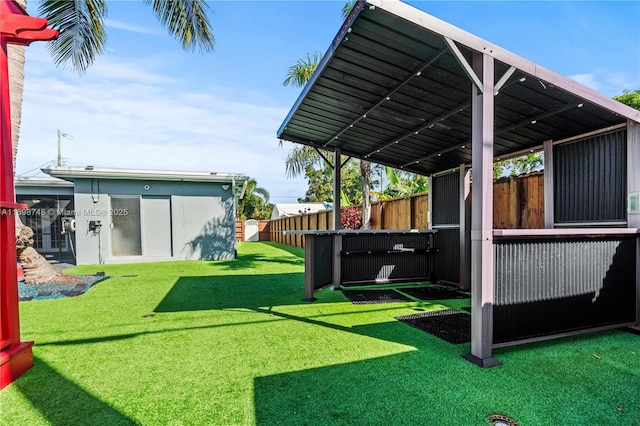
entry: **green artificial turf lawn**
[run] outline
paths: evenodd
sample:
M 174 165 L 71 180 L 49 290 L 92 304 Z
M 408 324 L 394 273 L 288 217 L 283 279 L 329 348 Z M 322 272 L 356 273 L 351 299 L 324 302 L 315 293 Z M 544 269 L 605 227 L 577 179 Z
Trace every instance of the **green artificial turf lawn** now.
M 470 350 L 470 344 L 452 345 L 395 320 L 395 316 L 448 307 L 459 308 L 469 304 L 468 300 L 361 305 L 351 305 L 339 291 L 324 290 L 317 293 L 318 302 L 303 303 L 303 251 L 266 243 L 243 243 L 238 247 L 239 260 L 215 262 L 197 261 L 75 267 L 71 273 L 88 274 L 103 270 L 110 277 L 79 297 L 20 303 L 22 340 L 34 340 L 34 367 L 0 393 L 0 422 L 4 425 L 315 425 L 488 425 L 487 417 L 493 413 L 512 417 L 522 425 L 640 425 L 640 336 L 620 331 L 611 331 L 498 350 L 494 354 L 504 365 L 484 370 L 460 358 Z

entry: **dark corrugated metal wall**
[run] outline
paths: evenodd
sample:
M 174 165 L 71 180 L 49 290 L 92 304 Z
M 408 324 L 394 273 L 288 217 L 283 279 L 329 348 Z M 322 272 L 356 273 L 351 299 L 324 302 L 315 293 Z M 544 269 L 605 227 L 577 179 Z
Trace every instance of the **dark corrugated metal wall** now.
M 568 240 L 555 239 L 519 241 L 495 241 L 494 343 L 501 343 L 566 332 L 635 321 L 635 301 L 636 241 L 634 236 L 617 238 Z
M 555 208 L 554 212 L 555 222 L 561 224 L 592 222 L 626 222 L 626 128 L 616 131 L 554 146 L 553 159 Z
M 363 284 L 380 284 L 397 282 L 425 281 L 430 279 L 431 261 L 431 253 L 429 253 L 431 234 L 382 234 L 376 235 L 364 234 L 342 235 L 341 272 L 341 281 L 344 286 Z
M 314 263 L 313 268 L 315 290 L 321 288 L 331 283 L 333 279 L 333 252 L 334 236 L 330 235 L 323 235 L 321 236 L 314 236 L 312 240 L 314 247 L 313 246 L 314 255 L 313 259 Z
M 433 206 L 430 206 L 432 213 L 432 222 L 433 226 L 443 225 L 460 224 L 460 172 L 457 170 L 453 172 L 433 177 L 432 184 L 432 200 Z
M 460 277 L 460 172 L 457 170 L 450 173 L 434 176 L 430 190 L 432 194 L 432 228 L 438 231 L 434 236 L 434 248 L 439 250 L 434 259 L 433 278 L 437 280 L 453 283 L 460 283 Z

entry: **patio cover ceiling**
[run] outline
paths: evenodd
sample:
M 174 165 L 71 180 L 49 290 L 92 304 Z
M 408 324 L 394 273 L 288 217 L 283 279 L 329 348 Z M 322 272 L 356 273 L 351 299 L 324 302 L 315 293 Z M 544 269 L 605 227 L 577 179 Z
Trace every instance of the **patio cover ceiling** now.
M 558 140 L 625 123 L 630 119 L 640 123 L 640 112 L 505 50 L 399 1 L 372 0 L 365 2 L 358 2 L 338 33 L 319 66 L 278 131 L 278 138 L 332 151 L 338 148 L 343 154 L 425 175 L 450 169 L 471 161 L 471 113 L 472 85 L 481 86 L 479 77 L 472 68 L 474 53 L 486 54 L 495 58 L 495 95 L 494 157 L 500 159 L 537 149 L 547 140 Z

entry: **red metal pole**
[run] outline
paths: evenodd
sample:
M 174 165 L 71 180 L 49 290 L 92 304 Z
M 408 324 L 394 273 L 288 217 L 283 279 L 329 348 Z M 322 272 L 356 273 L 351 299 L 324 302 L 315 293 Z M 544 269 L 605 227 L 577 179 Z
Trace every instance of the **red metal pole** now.
M 33 342 L 20 342 L 20 336 L 16 257 L 15 211 L 23 206 L 15 203 L 13 159 L 9 83 L 7 49 L 8 43 L 27 45 L 35 40 L 49 40 L 57 36 L 57 32 L 46 28 L 47 20 L 30 17 L 11 0 L 0 0 L 0 389 L 5 387 L 33 366 L 32 351 Z

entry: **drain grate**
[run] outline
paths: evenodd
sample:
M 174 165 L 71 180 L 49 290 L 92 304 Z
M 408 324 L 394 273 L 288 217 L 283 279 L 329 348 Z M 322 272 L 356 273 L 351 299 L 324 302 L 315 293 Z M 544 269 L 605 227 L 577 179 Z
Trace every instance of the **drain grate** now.
M 387 303 L 410 302 L 410 299 L 394 290 L 343 290 L 343 294 L 354 304 L 378 304 Z
M 422 331 L 426 332 L 447 342 L 453 344 L 469 343 L 471 339 L 471 316 L 467 314 L 451 309 L 437 311 L 428 312 L 396 317 L 396 319 Z
M 460 299 L 468 298 L 468 295 L 455 289 L 441 287 L 429 286 L 428 287 L 406 288 L 399 289 L 404 293 L 421 300 L 437 300 Z

